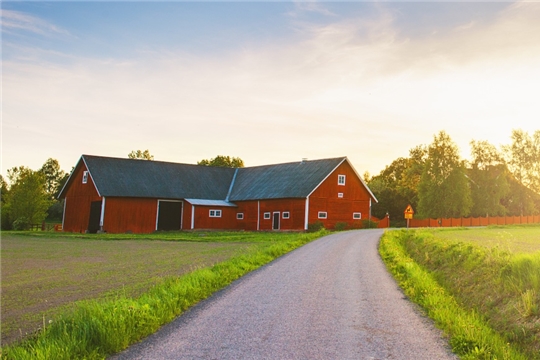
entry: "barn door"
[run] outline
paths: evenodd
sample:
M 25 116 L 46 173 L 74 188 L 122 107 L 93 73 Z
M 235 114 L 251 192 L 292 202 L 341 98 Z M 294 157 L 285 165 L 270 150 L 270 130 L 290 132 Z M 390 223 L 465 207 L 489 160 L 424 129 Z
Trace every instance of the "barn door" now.
M 182 202 L 176 201 L 163 201 L 159 200 L 158 203 L 158 213 L 157 230 L 162 230 L 166 231 L 171 230 L 181 230 Z
M 280 228 L 280 213 L 278 212 L 274 212 L 273 215 L 272 229 L 275 230 L 279 230 Z
M 87 228 L 89 233 L 97 233 L 98 230 L 100 230 L 100 222 L 101 214 L 102 202 L 100 201 L 93 201 L 95 202 L 91 202 L 90 215 L 89 217 L 88 228 Z

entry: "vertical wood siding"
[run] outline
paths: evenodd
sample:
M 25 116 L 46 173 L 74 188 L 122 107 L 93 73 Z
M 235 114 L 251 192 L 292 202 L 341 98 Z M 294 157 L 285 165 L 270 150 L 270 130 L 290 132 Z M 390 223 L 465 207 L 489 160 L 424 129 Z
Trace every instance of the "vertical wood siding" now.
M 106 197 L 103 230 L 110 233 L 124 233 L 128 232 L 137 233 L 151 233 L 156 229 L 157 199 L 141 198 L 126 198 Z
M 91 202 L 96 201 L 101 201 L 101 198 L 98 194 L 90 176 L 89 176 L 86 184 L 82 184 L 82 172 L 87 170 L 82 161 L 78 167 L 74 170 L 71 183 L 65 197 L 65 211 L 63 223 L 63 230 L 69 232 L 78 232 L 83 233 L 87 230 L 90 213 Z
M 322 222 L 327 229 L 333 229 L 337 223 L 344 222 L 353 227 L 359 226 L 361 221 L 369 218 L 370 202 L 370 195 L 348 162 L 344 162 L 313 192 L 309 198 L 309 208 L 308 223 L 311 224 L 318 221 Z M 338 175 L 346 175 L 345 185 L 338 185 Z M 361 212 L 361 220 L 353 220 L 353 212 Z M 319 219 L 318 214 L 320 211 L 327 212 L 327 219 Z M 337 193 L 342 193 L 343 197 L 339 198 Z

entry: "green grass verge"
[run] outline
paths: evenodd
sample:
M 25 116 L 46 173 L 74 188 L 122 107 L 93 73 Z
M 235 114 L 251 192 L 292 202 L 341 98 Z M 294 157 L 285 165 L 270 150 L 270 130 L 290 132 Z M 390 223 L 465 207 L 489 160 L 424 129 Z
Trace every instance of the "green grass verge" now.
M 169 322 L 190 307 L 228 285 L 233 281 L 282 255 L 326 234 L 324 231 L 319 233 L 292 234 L 281 241 L 274 241 L 254 252 L 235 257 L 209 268 L 201 269 L 180 277 L 171 277 L 164 279 L 142 295 L 136 298 L 120 295 L 113 299 L 89 300 L 77 302 L 70 310 L 64 313 L 51 323 L 44 322 L 42 331 L 31 338 L 19 343 L 3 348 L 2 357 L 6 359 L 72 359 L 76 358 L 93 359 L 102 359 L 111 354 L 116 353 L 156 331 L 161 326 Z
M 430 236 L 421 237 L 430 231 L 423 232 L 402 230 L 403 231 L 388 231 L 382 237 L 379 248 L 380 253 L 389 270 L 394 276 L 408 297 L 423 308 L 427 314 L 447 336 L 454 352 L 463 359 L 538 359 L 536 349 L 527 347 L 528 339 L 521 342 L 513 341 L 499 331 L 494 330 L 492 321 L 481 308 L 466 305 L 465 298 L 479 296 L 478 287 L 489 288 L 500 282 L 496 279 L 502 272 L 498 266 L 486 266 L 493 258 L 481 260 L 481 250 L 467 243 L 467 251 L 450 254 L 449 247 L 461 245 L 440 241 L 436 243 L 441 246 L 440 252 L 436 252 L 423 242 Z M 479 278 L 473 274 L 467 281 L 466 274 L 471 274 L 477 267 L 493 275 L 488 278 Z M 423 258 L 437 268 L 446 270 L 437 272 L 420 265 L 418 258 Z M 457 288 L 468 289 L 460 295 L 455 294 Z M 448 278 L 453 272 L 456 277 Z M 418 252 L 411 248 L 416 246 Z M 459 259 L 467 259 L 464 263 Z M 453 287 L 448 285 L 454 283 Z M 486 298 L 482 300 L 491 301 Z

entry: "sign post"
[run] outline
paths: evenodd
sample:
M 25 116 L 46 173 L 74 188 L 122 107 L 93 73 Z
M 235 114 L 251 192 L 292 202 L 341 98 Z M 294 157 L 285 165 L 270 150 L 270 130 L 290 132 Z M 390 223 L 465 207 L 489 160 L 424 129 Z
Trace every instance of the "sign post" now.
M 405 208 L 404 215 L 405 219 L 407 219 L 407 230 L 409 227 L 409 223 L 410 219 L 412 219 L 414 214 L 414 210 L 413 210 L 411 205 L 409 204 L 406 209 Z

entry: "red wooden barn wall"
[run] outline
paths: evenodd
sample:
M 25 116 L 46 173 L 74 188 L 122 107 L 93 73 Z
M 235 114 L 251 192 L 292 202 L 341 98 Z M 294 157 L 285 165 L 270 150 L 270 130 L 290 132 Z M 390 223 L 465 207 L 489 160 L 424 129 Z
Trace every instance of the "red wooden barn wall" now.
M 87 183 L 83 185 L 82 181 L 83 171 L 87 170 L 83 163 L 81 162 L 82 165 L 75 169 L 73 174 L 71 183 L 65 197 L 65 207 L 63 223 L 63 230 L 70 232 L 84 232 L 87 230 L 90 213 L 91 202 L 96 201 L 101 201 L 101 198 L 98 194 L 94 184 L 90 176 L 88 176 Z
M 157 199 L 145 198 L 134 198 L 106 197 L 105 202 L 105 211 L 103 225 L 103 230 L 110 233 L 123 233 L 127 232 L 140 233 L 152 233 L 156 228 L 157 204 Z
M 237 207 L 224 207 L 195 205 L 194 229 L 272 230 L 274 212 L 280 212 L 279 230 L 303 230 L 305 226 L 305 213 L 306 199 L 270 199 L 272 200 L 237 201 Z M 344 222 L 351 226 L 359 225 L 361 221 L 369 217 L 370 205 L 370 195 L 349 163 L 345 160 L 309 197 L 309 206 L 308 223 L 322 222 L 326 228 L 333 229 L 338 222 Z M 136 233 L 150 233 L 156 229 L 156 222 L 158 199 L 106 197 L 103 228 L 106 232 L 115 233 L 131 232 Z M 76 232 L 85 232 L 88 226 L 91 201 L 101 201 L 90 176 L 86 185 L 82 183 L 82 173 L 86 169 L 82 161 L 80 166 L 76 169 L 66 196 L 66 207 L 63 227 L 65 231 Z M 192 205 L 183 200 L 182 219 L 182 230 L 192 229 Z M 210 209 L 218 209 L 222 211 L 222 217 L 209 217 Z M 346 175 L 345 185 L 338 185 L 338 175 Z M 318 219 L 318 211 L 328 212 L 327 219 Z M 353 212 L 361 212 L 362 220 L 353 220 Z M 289 219 L 283 219 L 283 212 L 289 212 Z M 243 213 L 243 219 L 237 219 L 237 213 Z M 264 219 L 264 213 L 270 213 L 270 219 Z M 343 198 L 338 197 L 338 193 L 343 193 Z
M 309 210 L 308 223 L 311 224 L 318 221 L 322 222 L 327 229 L 333 229 L 338 222 L 345 222 L 351 226 L 358 225 L 365 219 L 369 219 L 370 203 L 370 194 L 364 186 L 349 163 L 345 160 L 309 197 Z M 338 175 L 346 175 L 345 185 L 338 185 Z M 353 212 L 361 212 L 361 220 L 353 220 Z M 318 212 L 327 212 L 327 219 L 318 219 Z M 338 198 L 338 193 L 343 193 L 343 198 Z

